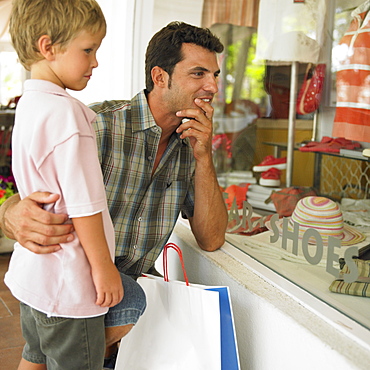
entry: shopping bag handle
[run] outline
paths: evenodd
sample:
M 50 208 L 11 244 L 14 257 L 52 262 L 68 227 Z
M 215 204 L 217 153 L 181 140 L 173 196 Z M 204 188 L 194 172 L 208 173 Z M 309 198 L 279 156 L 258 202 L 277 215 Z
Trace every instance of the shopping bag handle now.
M 175 250 L 178 254 L 181 264 L 184 277 L 186 285 L 189 286 L 189 283 L 184 264 L 182 252 L 181 250 L 176 244 L 172 243 L 168 243 L 164 246 L 163 255 L 163 265 L 164 275 L 164 279 L 167 283 L 169 281 L 168 276 L 167 254 L 168 249 L 171 248 Z

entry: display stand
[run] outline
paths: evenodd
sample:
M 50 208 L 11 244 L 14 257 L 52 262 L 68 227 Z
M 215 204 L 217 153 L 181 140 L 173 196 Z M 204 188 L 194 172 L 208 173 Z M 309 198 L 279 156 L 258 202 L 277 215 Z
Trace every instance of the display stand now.
M 295 136 L 296 116 L 296 108 L 298 85 L 298 62 L 292 62 L 291 69 L 290 97 L 289 112 L 288 132 L 287 149 L 287 159 L 286 182 L 286 186 L 288 187 L 292 186 L 293 167 L 294 157 Z

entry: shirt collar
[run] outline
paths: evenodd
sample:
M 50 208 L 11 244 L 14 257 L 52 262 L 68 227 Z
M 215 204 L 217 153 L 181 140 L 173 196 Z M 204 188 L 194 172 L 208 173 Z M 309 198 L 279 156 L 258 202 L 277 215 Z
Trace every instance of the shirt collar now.
M 131 116 L 132 128 L 133 132 L 137 132 L 146 130 L 156 126 L 159 130 L 161 128 L 156 124 L 149 107 L 144 89 L 137 94 L 137 95 L 132 98 L 131 103 Z
M 68 97 L 72 97 L 71 96 L 66 90 L 52 82 L 44 80 L 32 79 L 30 79 L 25 81 L 24 86 L 24 90 L 27 91 L 41 91 L 52 94 L 64 96 Z
M 153 128 L 161 132 L 161 128 L 157 125 L 151 112 L 148 104 L 146 95 L 145 90 L 141 90 L 131 101 L 131 112 L 132 132 L 138 132 Z M 188 138 L 184 139 L 180 139 L 180 134 L 175 132 L 176 140 L 184 145 L 190 146 L 190 142 Z M 175 135 L 171 135 L 172 138 Z

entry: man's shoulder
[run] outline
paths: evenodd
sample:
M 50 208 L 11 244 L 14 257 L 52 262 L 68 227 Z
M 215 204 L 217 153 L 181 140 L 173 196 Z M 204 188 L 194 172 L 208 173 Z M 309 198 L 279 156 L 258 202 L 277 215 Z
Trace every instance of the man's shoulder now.
M 113 113 L 120 110 L 129 108 L 131 105 L 131 101 L 129 100 L 109 100 L 105 101 L 91 104 L 89 106 L 97 115 L 102 114 Z
M 144 90 L 142 90 L 135 95 L 131 100 L 108 100 L 101 102 L 90 104 L 89 106 L 97 115 L 101 114 L 104 115 L 109 114 L 113 114 L 116 112 L 128 110 L 135 109 L 142 107 L 147 104 L 146 96 Z

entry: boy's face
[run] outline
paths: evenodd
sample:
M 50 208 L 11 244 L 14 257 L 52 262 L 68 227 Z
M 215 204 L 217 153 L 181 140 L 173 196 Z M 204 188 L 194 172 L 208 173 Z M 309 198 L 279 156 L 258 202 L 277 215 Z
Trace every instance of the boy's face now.
M 101 44 L 102 40 L 105 36 L 105 32 L 101 31 L 95 34 L 91 34 L 83 29 L 77 36 L 67 44 L 63 51 L 58 50 L 55 59 L 50 66 L 55 78 L 53 82 L 64 88 L 78 91 L 84 89 L 92 75 L 92 70 L 98 66 L 96 53 Z

